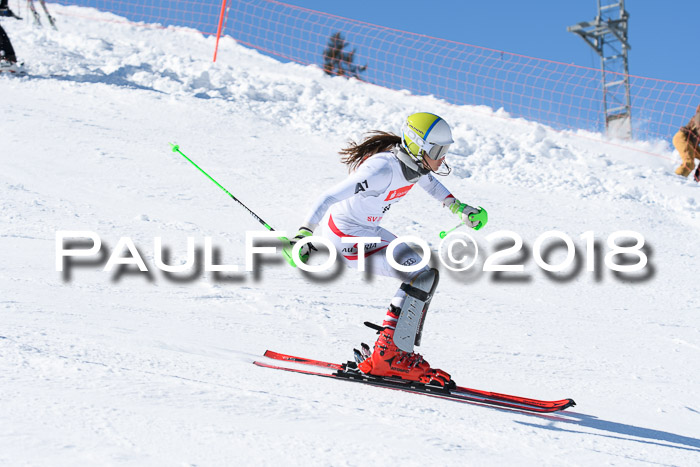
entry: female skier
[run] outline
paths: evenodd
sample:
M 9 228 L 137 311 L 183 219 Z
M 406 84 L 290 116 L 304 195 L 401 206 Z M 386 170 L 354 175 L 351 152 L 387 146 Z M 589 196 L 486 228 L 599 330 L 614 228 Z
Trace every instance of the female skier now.
M 439 116 L 429 113 L 416 113 L 409 116 L 403 126 L 401 137 L 387 132 L 376 131 L 359 144 L 353 142 L 340 152 L 351 173 L 346 179 L 320 196 L 313 205 L 294 239 L 292 245 L 313 234 L 329 209 L 328 221 L 324 223 L 323 235 L 329 238 L 348 266 L 357 268 L 359 251 L 357 244 L 342 242 L 343 237 L 380 237 L 380 242 L 365 244 L 363 256 L 368 257 L 385 249 L 396 236 L 379 225 L 383 216 L 392 205 L 402 199 L 416 183 L 463 221 L 469 227 L 480 229 L 487 222 L 486 211 L 461 203 L 432 175 L 447 175 L 450 171 L 444 159 L 453 140 L 449 125 Z M 419 354 L 413 352 L 413 346 L 420 344 L 421 330 L 427 309 L 438 282 L 438 270 L 425 266 L 416 272 L 403 272 L 391 267 L 384 254 L 372 257 L 373 272 L 400 279 L 402 283 L 392 300 L 372 352 L 366 344 L 362 344 L 362 351 L 354 351 L 358 366 L 362 373 L 385 377 L 398 377 L 427 384 L 452 385 L 450 375 L 441 370 L 432 368 Z M 420 263 L 421 257 L 406 244 L 399 244 L 393 255 L 398 264 L 408 266 Z M 300 259 L 306 262 L 313 247 L 312 243 L 305 243 L 299 250 Z

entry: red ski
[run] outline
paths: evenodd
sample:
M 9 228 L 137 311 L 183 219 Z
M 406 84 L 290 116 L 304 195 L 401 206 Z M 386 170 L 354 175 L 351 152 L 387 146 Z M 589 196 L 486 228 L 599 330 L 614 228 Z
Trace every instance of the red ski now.
M 449 389 L 396 378 L 384 378 L 363 374 L 354 368 L 354 363 L 338 364 L 288 355 L 268 350 L 263 356 L 271 359 L 334 370 L 334 372 L 325 372 L 306 370 L 270 364 L 258 361 L 254 362 L 257 366 L 305 374 L 357 382 L 392 389 L 460 402 L 481 404 L 528 412 L 545 413 L 560 411 L 575 405 L 573 399 L 566 399 L 551 401 L 533 399 L 457 386 L 453 389 Z
M 267 350 L 264 355 L 266 357 L 277 360 L 290 361 L 296 363 L 304 364 L 334 369 L 339 370 L 345 370 L 344 365 L 332 363 L 309 359 L 287 355 L 279 353 L 269 350 Z

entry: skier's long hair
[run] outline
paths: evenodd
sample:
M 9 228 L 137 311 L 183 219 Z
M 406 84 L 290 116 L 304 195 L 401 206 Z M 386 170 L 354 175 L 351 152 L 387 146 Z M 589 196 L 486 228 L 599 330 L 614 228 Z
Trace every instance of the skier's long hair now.
M 345 148 L 338 153 L 345 157 L 340 160 L 348 166 L 348 171 L 351 172 L 355 170 L 365 161 L 370 157 L 378 153 L 390 151 L 395 146 L 401 143 L 401 138 L 395 134 L 381 131 L 372 131 L 366 139 L 359 144 L 353 141 Z

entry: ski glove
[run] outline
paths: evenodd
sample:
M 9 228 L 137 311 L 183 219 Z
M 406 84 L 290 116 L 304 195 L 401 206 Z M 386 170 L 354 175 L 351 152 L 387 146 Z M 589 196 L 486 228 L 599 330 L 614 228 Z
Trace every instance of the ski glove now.
M 312 236 L 312 231 L 308 228 L 303 226 L 299 228 L 296 236 L 290 240 L 290 244 L 292 247 L 298 242 L 308 236 Z M 307 243 L 301 247 L 299 251 L 299 256 L 302 262 L 307 263 L 310 255 L 310 250 L 317 251 L 317 250 L 312 243 Z
M 462 221 L 469 227 L 478 230 L 485 226 L 488 220 L 486 211 L 482 208 L 476 208 L 461 202 L 457 199 L 453 197 L 446 198 L 443 203 L 452 213 L 457 214 Z
M 700 164 L 696 169 L 694 173 L 694 179 L 695 181 L 700 183 Z

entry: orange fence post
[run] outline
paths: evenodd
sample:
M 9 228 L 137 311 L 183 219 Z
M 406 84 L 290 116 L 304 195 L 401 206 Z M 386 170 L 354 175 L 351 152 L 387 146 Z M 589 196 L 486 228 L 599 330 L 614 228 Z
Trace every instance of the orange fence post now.
M 213 58 L 213 62 L 217 62 L 216 61 L 218 50 L 219 40 L 220 38 L 225 11 L 227 0 L 222 0 L 222 2 L 219 20 L 217 32 L 215 49 Z

